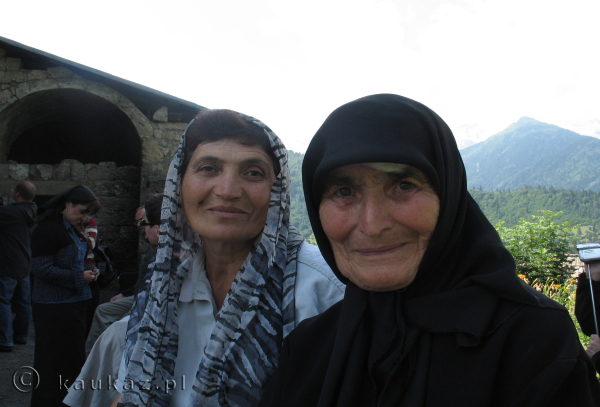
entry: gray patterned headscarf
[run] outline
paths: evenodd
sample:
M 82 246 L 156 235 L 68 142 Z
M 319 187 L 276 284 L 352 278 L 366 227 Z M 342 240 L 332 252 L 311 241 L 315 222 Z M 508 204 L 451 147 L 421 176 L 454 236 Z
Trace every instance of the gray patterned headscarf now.
M 245 121 L 261 128 L 268 139 L 281 169 L 272 186 L 267 221 L 262 233 L 256 240 L 245 262 L 240 269 L 216 317 L 216 325 L 204 351 L 193 387 L 190 406 L 255 406 L 260 399 L 264 385 L 276 367 L 283 338 L 295 327 L 295 312 L 294 290 L 298 252 L 303 239 L 289 223 L 290 183 L 287 152 L 280 140 L 266 125 L 254 118 L 240 114 Z M 201 237 L 192 231 L 185 217 L 181 203 L 182 166 L 186 136 L 184 132 L 178 151 L 170 164 L 164 192 L 166 196 L 162 204 L 159 246 L 153 274 L 149 286 L 136 300 L 128 327 L 125 355 L 128 366 L 124 389 L 120 402 L 127 406 L 169 406 L 170 396 L 165 388 L 168 380 L 174 380 L 174 368 L 177 357 L 179 332 L 177 305 L 183 281 L 188 274 L 195 254 L 203 249 Z

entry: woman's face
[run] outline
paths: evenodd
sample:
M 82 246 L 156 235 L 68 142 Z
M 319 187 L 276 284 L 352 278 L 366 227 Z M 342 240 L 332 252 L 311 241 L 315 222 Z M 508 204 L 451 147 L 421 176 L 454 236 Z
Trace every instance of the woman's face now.
M 336 263 L 341 273 L 360 288 L 372 291 L 389 291 L 408 286 L 414 279 L 430 238 L 436 226 L 439 212 L 439 198 L 433 189 L 429 186 L 423 173 L 412 166 L 402 166 L 392 172 L 378 170 L 366 164 L 354 164 L 336 168 L 328 177 L 319 210 L 321 223 L 332 247 Z
M 224 140 L 199 145 L 192 156 L 182 182 L 182 203 L 185 214 L 192 227 L 205 241 L 230 242 L 251 242 L 262 230 L 266 222 L 271 190 L 275 177 L 272 161 L 265 151 L 259 146 L 245 146 L 233 140 Z
M 65 208 L 62 212 L 64 220 L 71 225 L 75 226 L 80 223 L 83 223 L 87 221 L 89 217 L 89 210 L 88 212 L 89 205 L 85 205 L 79 204 L 73 205 L 72 202 L 67 202 Z

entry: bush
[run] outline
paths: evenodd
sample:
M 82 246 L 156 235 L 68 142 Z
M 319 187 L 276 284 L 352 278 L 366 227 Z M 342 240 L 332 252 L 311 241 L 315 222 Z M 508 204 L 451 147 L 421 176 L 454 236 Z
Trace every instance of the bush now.
M 543 210 L 541 215 L 532 215 L 534 221 L 528 221 L 523 218 L 519 220 L 518 224 L 512 227 L 505 227 L 503 220 L 497 224 L 496 228 L 505 246 L 512 254 L 516 262 L 517 274 L 526 276 L 527 279 L 544 281 L 548 278 L 563 282 L 569 279 L 576 269 L 568 260 L 567 255 L 573 249 L 569 239 L 573 229 L 569 222 L 555 223 L 554 219 L 562 213 Z

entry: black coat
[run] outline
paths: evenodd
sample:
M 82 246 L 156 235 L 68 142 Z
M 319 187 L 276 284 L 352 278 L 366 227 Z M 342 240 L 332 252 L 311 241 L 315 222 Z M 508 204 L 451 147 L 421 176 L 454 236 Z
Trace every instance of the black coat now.
M 568 313 L 557 309 L 543 309 L 501 300 L 489 327 L 489 332 L 474 346 L 461 342 L 460 334 L 428 333 L 423 339 L 423 343 L 430 343 L 426 391 L 423 405 L 432 407 L 537 406 L 600 406 L 600 390 L 594 368 L 581 347 Z M 317 405 L 331 357 L 343 304 L 343 300 L 320 315 L 302 322 L 284 341 L 280 365 L 268 385 L 260 406 L 312 407 Z M 355 406 L 377 405 L 365 400 L 356 400 Z M 365 392 L 369 393 L 372 387 L 365 383 Z M 380 396 L 381 405 L 386 405 L 385 398 Z M 526 342 L 535 346 L 523 346 Z
M 592 304 L 592 297 L 590 291 L 590 283 L 585 273 L 581 273 L 578 278 L 576 294 L 575 314 L 580 325 L 583 333 L 589 336 L 593 334 L 597 334 L 594 318 L 594 311 L 593 307 L 595 306 L 597 314 L 600 315 L 600 282 L 592 281 L 592 285 L 594 290 L 594 299 L 595 305 Z
M 25 277 L 30 274 L 31 251 L 30 245 L 32 233 L 35 223 L 37 208 L 36 204 L 32 202 L 20 202 L 0 207 L 0 275 L 13 278 Z
M 593 334 L 598 334 L 596 331 L 596 324 L 594 318 L 594 306 L 596 310 L 596 316 L 600 315 L 600 282 L 592 280 L 592 285 L 594 292 L 594 303 L 592 303 L 591 289 L 589 280 L 584 272 L 579 275 L 577 285 L 576 295 L 575 314 L 583 333 L 589 336 Z M 591 358 L 596 368 L 596 370 L 600 372 L 600 352 L 596 352 Z

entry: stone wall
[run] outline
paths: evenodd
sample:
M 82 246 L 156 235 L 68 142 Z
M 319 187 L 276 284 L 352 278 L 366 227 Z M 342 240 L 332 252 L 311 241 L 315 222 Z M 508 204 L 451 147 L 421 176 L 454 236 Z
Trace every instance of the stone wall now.
M 28 179 L 36 185 L 38 195 L 50 196 L 77 184 L 89 186 L 98 196 L 103 206 L 98 216 L 99 236 L 111 249 L 119 267 L 129 267 L 137 261 L 138 241 L 133 219 L 135 209 L 154 193 L 162 193 L 167 170 L 187 123 L 176 121 L 179 114 L 170 114 L 167 105 L 150 111 L 135 104 L 144 100 L 143 90 L 136 89 L 134 93 L 138 99 L 135 103 L 116 89 L 77 74 L 64 66 L 50 66 L 43 69 L 27 69 L 19 58 L 11 57 L 0 47 L 0 195 L 11 195 L 11 190 L 19 180 Z M 128 166 L 118 167 L 114 162 L 82 163 L 76 156 L 62 161 L 58 164 L 34 164 L 9 162 L 8 157 L 11 146 L 23 133 L 33 126 L 43 126 L 46 122 L 51 123 L 56 113 L 65 113 L 55 101 L 65 98 L 65 92 L 76 96 L 77 101 L 91 101 L 95 98 L 112 105 L 128 118 L 134 128 L 132 136 L 139 138 L 141 151 L 130 151 L 141 156 L 141 167 Z M 115 143 L 114 148 L 123 150 L 119 143 Z
M 142 158 L 141 181 L 140 196 L 143 202 L 154 193 L 163 193 L 164 189 L 165 178 L 170 164 L 176 152 L 187 123 L 152 122 L 153 132 L 153 137 L 146 140 L 142 146 Z
M 76 90 L 87 93 L 92 97 L 99 97 L 113 104 L 130 119 L 141 141 L 141 150 L 142 164 L 140 172 L 140 197 L 142 201 L 154 193 L 161 193 L 164 185 L 164 178 L 187 123 L 169 122 L 169 109 L 165 106 L 149 114 L 142 113 L 134 103 L 118 91 L 103 84 L 91 81 L 76 74 L 65 67 L 49 67 L 45 70 L 33 69 L 24 69 L 20 59 L 7 56 L 5 51 L 0 48 L 0 162 L 5 162 L 10 146 L 14 140 L 32 120 L 39 120 L 39 117 L 27 117 L 28 97 L 45 92 L 59 92 L 63 90 Z

